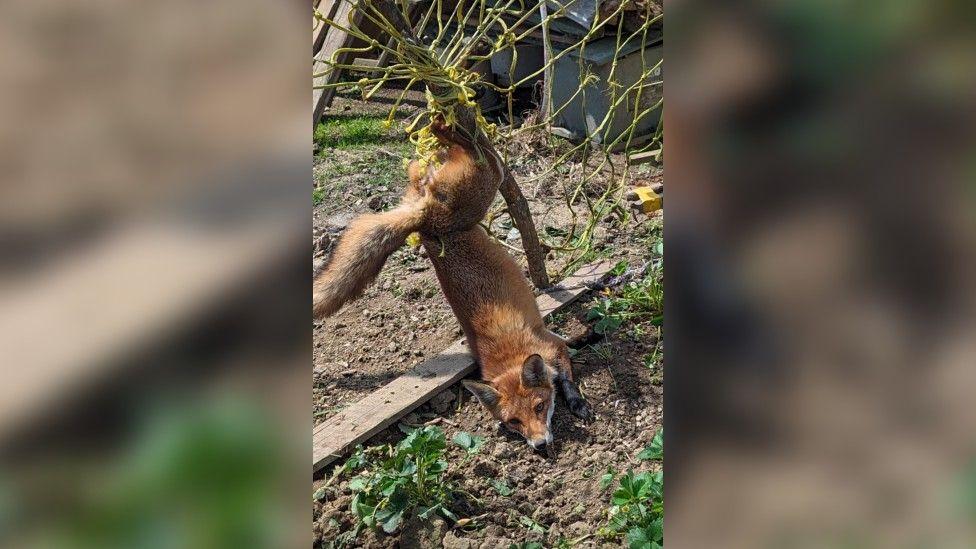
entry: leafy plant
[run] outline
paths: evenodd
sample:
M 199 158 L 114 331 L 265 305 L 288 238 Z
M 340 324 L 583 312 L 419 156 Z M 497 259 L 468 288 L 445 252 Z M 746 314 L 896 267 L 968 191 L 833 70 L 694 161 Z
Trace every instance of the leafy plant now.
M 317 206 L 323 202 L 325 197 L 325 189 L 322 187 L 315 187 L 312 192 L 312 202 L 313 206 Z
M 600 334 L 607 334 L 617 330 L 626 321 L 637 323 L 648 321 L 655 325 L 661 325 L 663 321 L 663 301 L 664 297 L 663 278 L 660 269 L 652 269 L 644 279 L 627 283 L 618 290 L 617 295 L 604 298 L 598 301 L 589 310 L 586 317 L 588 321 L 596 321 L 593 327 L 594 331 Z
M 589 321 L 596 320 L 593 330 L 600 334 L 606 334 L 614 331 L 620 327 L 624 320 L 622 304 L 619 300 L 603 299 L 588 311 L 586 319 Z
M 638 474 L 628 471 L 620 480 L 620 485 L 611 498 L 610 518 L 606 530 L 609 535 L 615 537 L 624 536 L 630 549 L 660 549 L 663 545 L 663 525 L 664 513 L 663 490 L 663 472 L 643 472 Z
M 663 494 L 663 471 L 636 473 L 630 470 L 621 477 L 619 485 L 612 495 L 608 526 L 600 530 L 604 535 L 614 538 L 624 537 L 630 549 L 661 549 L 663 542 L 664 501 Z M 637 457 L 641 460 L 664 460 L 664 431 L 662 427 L 657 432 L 648 446 Z
M 386 533 L 392 533 L 402 524 L 405 518 L 414 514 L 425 520 L 438 512 L 454 522 L 458 519 L 446 506 L 455 487 L 442 479 L 448 463 L 442 458 L 446 447 L 446 438 L 442 430 L 433 426 L 427 426 L 412 432 L 394 448 L 389 448 L 387 458 L 377 463 L 366 459 L 350 468 L 363 467 L 366 471 L 351 480 L 349 485 L 354 494 L 350 509 L 361 523 L 369 527 L 381 527 Z
M 656 433 L 648 447 L 638 454 L 637 458 L 641 460 L 664 460 L 664 429 L 660 428 Z

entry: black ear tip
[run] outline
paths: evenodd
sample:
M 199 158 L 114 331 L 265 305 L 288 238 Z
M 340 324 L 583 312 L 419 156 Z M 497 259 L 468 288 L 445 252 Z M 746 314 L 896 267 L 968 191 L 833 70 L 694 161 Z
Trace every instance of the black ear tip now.
M 489 385 L 484 383 L 466 380 L 462 380 L 462 385 L 470 392 L 481 402 L 486 405 L 491 406 L 498 402 L 498 394 L 496 390 Z

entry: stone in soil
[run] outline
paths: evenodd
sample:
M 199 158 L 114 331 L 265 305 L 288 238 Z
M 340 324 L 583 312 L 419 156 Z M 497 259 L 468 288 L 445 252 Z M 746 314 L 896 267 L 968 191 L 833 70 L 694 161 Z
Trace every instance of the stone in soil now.
M 401 532 L 399 540 L 399 547 L 403 548 L 434 549 L 442 546 L 442 540 L 445 536 L 445 532 L 447 528 L 446 522 L 438 517 L 428 520 L 423 520 L 415 517 L 407 521 L 404 525 Z
M 476 546 L 472 539 L 457 536 L 453 531 L 449 531 L 444 537 L 442 541 L 442 547 L 445 549 L 472 549 Z
M 384 199 L 382 195 L 373 195 L 367 202 L 367 207 L 374 211 L 378 211 L 383 208 L 384 203 Z
M 432 411 L 438 414 L 442 414 L 451 409 L 455 396 L 454 392 L 450 390 L 446 390 L 441 392 L 432 399 L 430 403 Z

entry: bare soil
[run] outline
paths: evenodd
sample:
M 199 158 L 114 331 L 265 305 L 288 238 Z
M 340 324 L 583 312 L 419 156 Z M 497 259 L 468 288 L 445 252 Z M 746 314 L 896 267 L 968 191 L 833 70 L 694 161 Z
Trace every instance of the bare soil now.
M 450 439 L 460 430 L 485 437 L 487 443 L 473 459 L 463 462 L 463 450 L 450 446 L 448 476 L 477 498 L 477 503 L 458 501 L 457 515 L 479 518 L 463 529 L 438 522 L 410 523 L 393 536 L 367 531 L 356 542 L 364 547 L 503 547 L 538 540 L 545 548 L 576 541 L 578 547 L 619 546 L 594 534 L 605 522 L 611 488 L 601 489 L 599 479 L 608 469 L 654 468 L 635 459 L 663 424 L 663 366 L 658 356 L 660 329 L 647 322 L 637 325 L 626 323 L 613 333 L 578 350 L 573 361 L 579 387 L 594 408 L 596 420 L 588 425 L 571 416 L 560 401 L 553 419 L 554 443 L 542 454 L 501 432 L 485 410 L 456 385 L 402 419 L 405 424 L 439 423 Z M 317 424 L 445 348 L 462 334 L 438 286 L 432 267 L 421 251 L 406 247 L 393 254 L 376 283 L 357 301 L 314 326 L 314 413 Z M 314 185 L 325 191 L 322 201 L 314 210 L 315 261 L 323 261 L 350 218 L 360 213 L 396 205 L 405 178 L 401 160 L 410 148 L 394 139 L 347 150 L 327 148 L 316 157 Z M 622 216 L 623 209 L 608 213 L 597 225 L 594 249 L 586 261 L 610 256 L 638 268 L 652 260 L 652 247 L 660 238 L 662 214 Z M 314 505 L 314 546 L 324 547 L 341 532 L 353 528 L 348 481 L 334 483 Z M 552 178 L 523 187 L 539 230 L 555 235 L 570 229 L 573 217 L 565 204 L 560 179 Z M 588 295 L 549 322 L 555 332 L 573 338 L 591 330 L 586 315 L 594 296 Z M 516 144 L 509 164 L 520 181 L 541 172 L 552 159 L 543 148 Z M 384 107 L 338 97 L 332 111 L 386 115 Z M 638 166 L 630 184 L 651 184 L 663 178 L 660 168 Z M 396 442 L 403 434 L 395 426 L 373 438 L 368 444 Z M 549 252 L 549 269 L 554 272 L 568 263 L 567 254 Z M 513 236 L 502 215 L 490 228 L 502 239 Z M 505 497 L 491 484 L 500 480 L 513 490 Z M 329 468 L 313 481 L 313 491 L 322 485 Z M 568 163 L 566 173 L 580 169 L 580 164 Z M 516 238 L 507 240 L 516 248 L 521 244 Z M 539 524 L 533 532 L 525 524 Z

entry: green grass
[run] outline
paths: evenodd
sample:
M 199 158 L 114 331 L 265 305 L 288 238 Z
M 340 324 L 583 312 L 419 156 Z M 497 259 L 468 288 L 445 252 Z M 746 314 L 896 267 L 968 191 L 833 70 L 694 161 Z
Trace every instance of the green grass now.
M 313 139 L 322 149 L 340 149 L 351 148 L 365 145 L 389 142 L 394 139 L 394 133 L 384 125 L 384 117 L 364 116 L 345 116 L 330 117 L 324 122 L 319 124 L 314 130 Z

